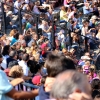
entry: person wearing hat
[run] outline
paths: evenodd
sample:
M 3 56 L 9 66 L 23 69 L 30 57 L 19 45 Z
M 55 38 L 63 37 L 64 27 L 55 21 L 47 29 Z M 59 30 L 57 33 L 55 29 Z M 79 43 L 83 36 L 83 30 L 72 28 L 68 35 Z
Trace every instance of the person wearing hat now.
M 13 25 L 12 18 L 13 18 L 13 14 L 12 11 L 9 11 L 6 15 L 6 28 L 9 29 L 17 28 L 17 26 L 15 25 Z
M 94 29 L 97 22 L 97 16 L 95 15 L 93 15 L 90 20 L 90 26 L 92 29 L 90 30 L 96 30 Z

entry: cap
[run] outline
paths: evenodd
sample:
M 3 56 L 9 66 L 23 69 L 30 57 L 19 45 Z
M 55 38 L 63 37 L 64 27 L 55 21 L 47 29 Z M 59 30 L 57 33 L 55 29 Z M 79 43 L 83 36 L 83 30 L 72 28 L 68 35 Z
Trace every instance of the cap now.
M 87 56 L 82 56 L 81 59 L 84 60 L 89 60 L 92 59 Z
M 9 15 L 13 14 L 12 11 L 9 11 L 7 14 L 8 17 Z
M 41 76 L 39 75 L 37 75 L 33 77 L 32 82 L 33 84 L 38 85 L 41 83 Z

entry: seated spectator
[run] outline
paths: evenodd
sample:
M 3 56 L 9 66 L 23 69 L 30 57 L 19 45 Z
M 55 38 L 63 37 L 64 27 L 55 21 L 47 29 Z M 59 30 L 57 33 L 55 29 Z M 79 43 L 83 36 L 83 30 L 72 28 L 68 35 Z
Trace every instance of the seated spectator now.
M 86 99 L 88 100 L 92 100 L 91 95 L 91 88 L 90 84 L 89 84 L 87 79 L 85 75 L 76 71 L 66 71 L 62 73 L 57 76 L 52 86 L 51 90 L 50 94 L 51 92 L 51 98 L 53 98 L 57 100 L 82 100 Z M 76 92 L 77 96 L 75 98 L 75 94 L 73 97 L 73 93 L 74 95 Z M 84 94 L 86 95 L 81 95 Z M 62 78 L 62 82 L 61 80 Z
M 13 15 L 12 11 L 10 11 L 7 13 L 6 20 L 6 28 L 9 29 L 14 29 L 18 27 L 15 25 L 14 24 L 12 21 L 12 17 L 13 19 L 12 15 Z
M 63 6 L 62 5 L 60 13 L 60 17 L 61 23 L 63 21 L 67 22 L 68 20 L 67 12 L 65 7 Z
M 40 29 L 41 27 L 43 31 L 43 35 L 49 39 L 50 41 L 51 42 L 52 41 L 51 36 L 51 34 L 52 26 L 49 26 L 47 21 L 43 20 L 42 19 L 42 23 L 40 27 Z

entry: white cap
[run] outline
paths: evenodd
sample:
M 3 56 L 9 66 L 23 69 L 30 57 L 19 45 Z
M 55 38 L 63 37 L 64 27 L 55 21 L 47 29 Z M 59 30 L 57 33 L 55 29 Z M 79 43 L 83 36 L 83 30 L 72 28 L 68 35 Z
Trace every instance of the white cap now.
M 7 14 L 8 17 L 9 15 L 13 14 L 12 11 L 9 11 Z
M 82 56 L 81 59 L 84 60 L 89 60 L 92 59 L 87 56 Z

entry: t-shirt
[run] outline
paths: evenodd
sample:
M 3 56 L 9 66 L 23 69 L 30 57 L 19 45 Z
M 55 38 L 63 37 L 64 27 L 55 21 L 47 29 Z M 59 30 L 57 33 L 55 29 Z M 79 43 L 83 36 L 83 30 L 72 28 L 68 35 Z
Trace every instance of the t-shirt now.
M 43 55 L 47 52 L 46 51 L 47 44 L 43 43 L 41 46 L 42 51 L 42 55 Z
M 24 75 L 27 76 L 28 76 L 29 69 L 26 62 L 22 61 L 20 61 L 18 62 L 21 67 L 22 67 Z
M 18 10 L 15 8 L 20 8 L 21 4 L 21 2 L 16 1 L 14 4 L 15 9 L 14 10 L 15 13 L 18 13 Z
M 6 75 L 3 71 L 0 70 L 0 80 L 3 80 L 1 81 L 0 82 L 0 100 L 10 100 L 12 99 L 7 96 L 5 94 L 9 92 L 13 89 L 13 86 L 10 84 Z
M 39 91 L 39 100 L 44 100 L 49 99 L 50 95 L 50 93 L 49 92 L 45 92 L 44 90 L 44 86 L 40 86 Z

